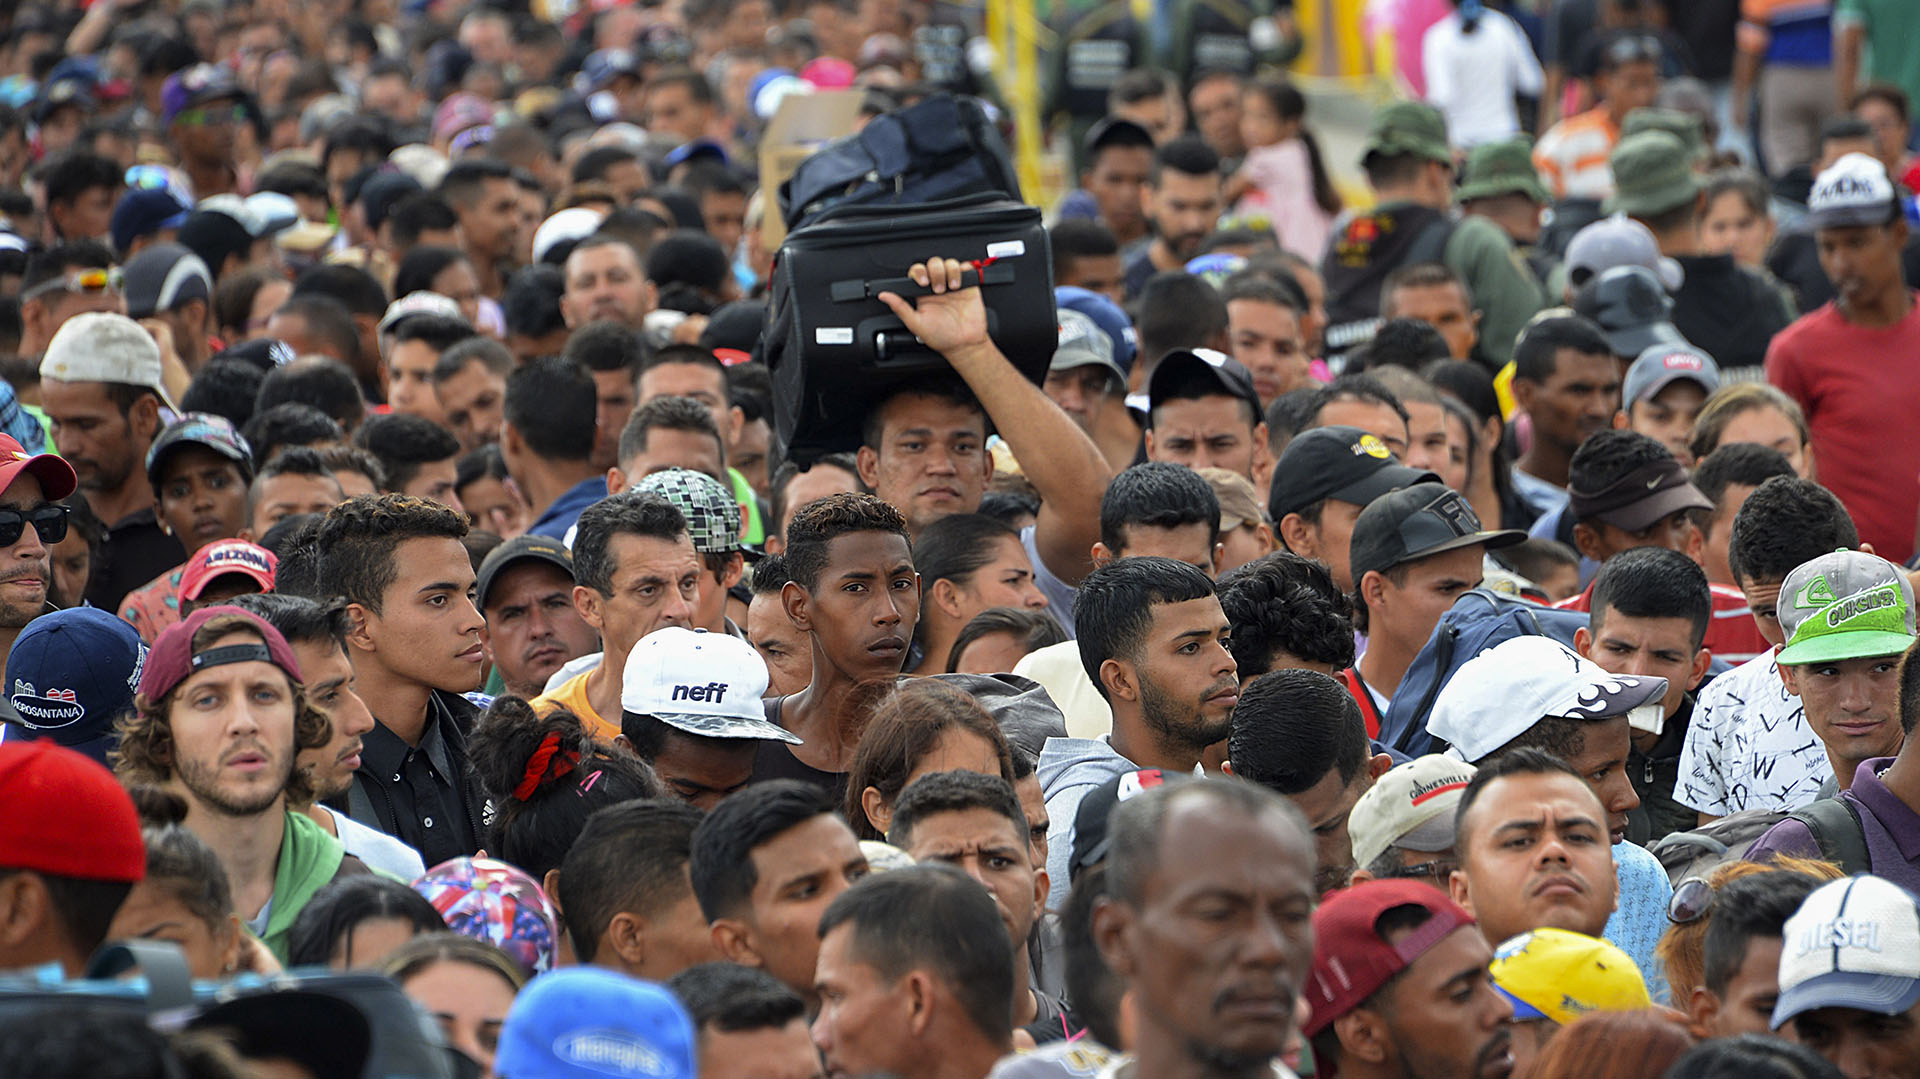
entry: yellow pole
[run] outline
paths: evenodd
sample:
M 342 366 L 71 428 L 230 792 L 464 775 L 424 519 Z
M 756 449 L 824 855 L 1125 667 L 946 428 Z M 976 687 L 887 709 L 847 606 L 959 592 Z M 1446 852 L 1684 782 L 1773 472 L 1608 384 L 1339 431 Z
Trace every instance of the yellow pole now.
M 1034 204 L 1045 205 L 1048 199 L 1042 188 L 1043 141 L 1037 32 L 1042 26 L 1031 10 L 1032 0 L 986 0 L 987 35 L 1003 58 L 1001 68 L 1006 77 L 1002 90 L 1014 122 L 1015 144 L 1011 149 L 1023 193 Z

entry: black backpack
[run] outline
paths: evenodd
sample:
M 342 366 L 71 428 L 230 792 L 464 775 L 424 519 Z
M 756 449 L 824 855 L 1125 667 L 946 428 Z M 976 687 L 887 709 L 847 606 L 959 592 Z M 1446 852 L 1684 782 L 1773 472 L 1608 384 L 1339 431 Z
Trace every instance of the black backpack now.
M 1771 828 L 1785 819 L 1797 819 L 1809 829 L 1824 859 L 1838 865 L 1847 876 L 1871 872 L 1870 855 L 1856 810 L 1842 798 L 1824 798 L 1789 813 L 1762 809 L 1743 810 L 1690 830 L 1669 834 L 1650 847 L 1675 885 L 1691 877 L 1705 877 L 1722 864 L 1743 859 L 1750 847 Z

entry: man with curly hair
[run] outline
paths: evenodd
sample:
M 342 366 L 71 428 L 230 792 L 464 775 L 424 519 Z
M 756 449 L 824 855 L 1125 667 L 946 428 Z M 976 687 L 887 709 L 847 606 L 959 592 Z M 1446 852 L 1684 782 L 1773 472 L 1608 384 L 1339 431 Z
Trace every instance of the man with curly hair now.
M 322 887 L 341 876 L 367 873 L 366 867 L 312 819 L 290 807 L 312 800 L 311 773 L 296 766 L 299 753 L 328 743 L 330 723 L 307 702 L 296 657 L 282 635 L 259 618 L 229 606 L 203 608 L 161 633 L 147 655 L 133 714 L 122 720 L 117 770 L 123 782 L 170 786 L 181 793 L 189 805 L 184 825 L 217 854 L 230 879 L 236 913 L 283 963 L 288 933 L 297 915 Z

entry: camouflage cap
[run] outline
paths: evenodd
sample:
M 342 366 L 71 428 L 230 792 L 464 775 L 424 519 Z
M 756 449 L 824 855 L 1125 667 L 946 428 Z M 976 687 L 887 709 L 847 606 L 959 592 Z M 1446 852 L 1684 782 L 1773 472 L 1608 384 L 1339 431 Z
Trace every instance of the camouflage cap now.
M 685 518 L 694 547 L 701 554 L 732 553 L 741 550 L 741 508 L 730 490 L 709 475 L 683 468 L 673 468 L 650 474 L 632 485 L 629 489 L 659 495 L 679 509 Z

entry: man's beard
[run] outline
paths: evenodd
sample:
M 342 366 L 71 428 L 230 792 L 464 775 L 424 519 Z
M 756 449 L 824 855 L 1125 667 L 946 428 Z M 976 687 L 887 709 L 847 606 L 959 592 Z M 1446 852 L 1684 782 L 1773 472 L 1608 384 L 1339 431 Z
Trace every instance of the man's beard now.
M 0 599 L 0 629 L 22 629 L 33 619 L 46 612 L 47 599 L 52 593 L 52 582 L 49 567 L 43 563 L 36 568 L 35 575 L 42 581 L 44 588 L 42 599 L 37 603 L 17 603 Z
M 1189 1040 L 1187 1050 L 1189 1057 L 1202 1065 L 1206 1073 L 1213 1076 L 1242 1077 L 1262 1076 L 1267 1074 L 1275 1054 L 1259 1054 L 1242 1052 Z
M 197 761 L 181 760 L 176 765 L 181 784 L 198 800 L 212 810 L 228 817 L 246 817 L 258 815 L 268 810 L 280 799 L 291 776 L 293 757 L 288 755 L 288 766 L 278 782 L 273 787 L 246 800 L 235 799 L 220 790 L 217 778 L 219 770 L 218 764 L 208 767 Z
M 1151 731 L 1165 743 L 1199 751 L 1227 738 L 1230 731 L 1230 718 L 1213 723 L 1202 712 L 1201 703 L 1180 701 L 1160 688 L 1153 680 L 1143 677 L 1141 684 L 1141 704 L 1143 717 Z

